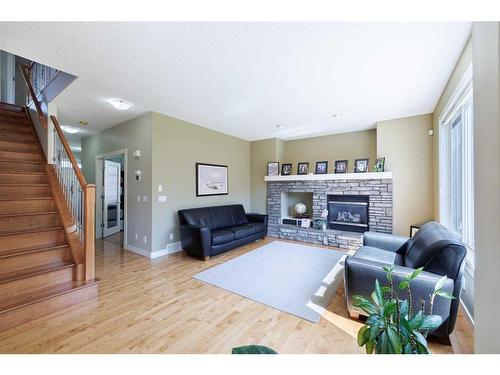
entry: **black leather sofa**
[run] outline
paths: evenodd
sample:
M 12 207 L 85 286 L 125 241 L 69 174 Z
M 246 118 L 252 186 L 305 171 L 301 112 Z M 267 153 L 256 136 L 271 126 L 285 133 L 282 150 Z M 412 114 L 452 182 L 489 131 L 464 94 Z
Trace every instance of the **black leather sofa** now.
M 179 210 L 178 215 L 180 223 L 182 248 L 189 253 L 201 257 L 206 260 L 210 257 L 226 251 L 249 243 L 259 239 L 263 239 L 267 234 L 267 226 L 268 222 L 267 215 L 261 214 L 246 214 L 242 205 L 226 205 L 222 206 L 207 207 Z
M 466 248 L 456 235 L 443 226 L 435 222 L 431 221 L 422 226 L 410 240 L 406 237 L 370 232 L 365 232 L 363 246 L 358 249 L 354 255 L 346 258 L 345 265 L 345 287 L 348 309 L 352 318 L 365 313 L 353 306 L 352 296 L 357 295 L 370 296 L 374 289 L 376 278 L 384 286 L 387 282 L 386 276 L 382 266 L 392 265 L 394 269 L 394 285 L 398 285 L 405 275 L 411 274 L 417 268 L 423 267 L 422 273 L 411 282 L 411 287 L 414 304 L 422 299 L 426 301 L 426 306 L 429 306 L 429 296 L 434 290 L 436 282 L 445 274 L 448 278 L 442 290 L 452 294 L 456 299 L 450 300 L 437 296 L 434 302 L 433 313 L 443 318 L 443 324 L 431 333 L 436 336 L 446 337 L 453 331 L 457 316 L 463 271 L 465 263 Z M 399 291 L 399 298 L 407 298 L 407 291 Z

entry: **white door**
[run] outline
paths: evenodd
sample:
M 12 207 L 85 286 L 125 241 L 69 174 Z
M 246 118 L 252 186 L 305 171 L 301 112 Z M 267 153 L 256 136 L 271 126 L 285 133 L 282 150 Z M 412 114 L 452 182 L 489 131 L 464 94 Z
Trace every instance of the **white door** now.
M 103 208 L 103 237 L 105 237 L 119 232 L 121 228 L 120 221 L 121 215 L 120 192 L 121 167 L 120 163 L 108 160 L 104 160 L 104 165 Z

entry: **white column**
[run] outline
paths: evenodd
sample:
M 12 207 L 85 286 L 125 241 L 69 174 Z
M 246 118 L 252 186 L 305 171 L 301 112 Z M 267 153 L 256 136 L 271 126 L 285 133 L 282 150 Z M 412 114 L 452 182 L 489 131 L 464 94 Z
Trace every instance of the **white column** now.
M 475 288 L 474 292 L 475 348 L 476 353 L 500 353 L 500 326 L 497 316 L 500 309 L 500 291 L 499 287 L 500 259 L 500 75 L 500 24 L 496 22 L 474 22 L 472 30 L 474 102 L 474 155 L 475 177 L 474 187 L 475 223 Z

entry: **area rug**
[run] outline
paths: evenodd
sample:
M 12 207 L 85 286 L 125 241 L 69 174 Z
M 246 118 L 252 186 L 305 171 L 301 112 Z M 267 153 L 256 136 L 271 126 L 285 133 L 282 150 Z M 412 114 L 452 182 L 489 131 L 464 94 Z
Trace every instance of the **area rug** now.
M 248 298 L 252 300 L 315 323 L 318 322 L 343 279 L 343 272 L 345 253 L 333 250 L 300 244 L 279 241 L 275 241 L 262 247 L 192 276 L 196 279 Z

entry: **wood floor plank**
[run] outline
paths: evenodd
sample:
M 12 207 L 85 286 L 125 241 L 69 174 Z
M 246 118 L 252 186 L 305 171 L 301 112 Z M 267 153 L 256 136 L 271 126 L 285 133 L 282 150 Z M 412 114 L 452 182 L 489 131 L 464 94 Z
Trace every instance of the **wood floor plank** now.
M 119 234 L 104 240 L 98 240 L 96 247 L 96 277 L 101 279 L 98 302 L 90 305 L 80 304 L 0 333 L 0 353 L 230 353 L 233 346 L 252 344 L 268 345 L 281 353 L 364 353 L 357 345 L 355 337 L 361 323 L 350 319 L 346 310 L 343 288 L 339 288 L 325 314 L 317 325 L 191 278 L 197 273 L 271 242 L 269 238 L 220 255 L 204 262 L 181 253 L 174 254 L 151 260 L 121 249 Z M 472 351 L 473 333 L 461 314 L 451 341 L 453 346 L 445 346 L 434 340 L 429 341 L 432 353 L 468 353 Z

